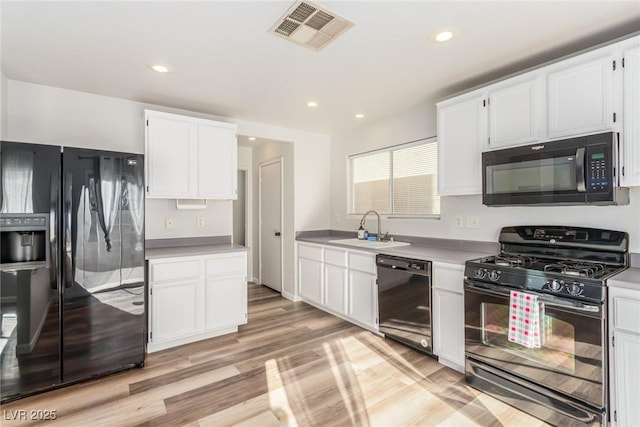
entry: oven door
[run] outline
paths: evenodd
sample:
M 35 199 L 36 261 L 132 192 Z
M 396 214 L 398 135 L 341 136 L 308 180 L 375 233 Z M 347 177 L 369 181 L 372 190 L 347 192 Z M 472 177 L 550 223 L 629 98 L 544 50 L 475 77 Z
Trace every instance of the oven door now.
M 467 280 L 465 282 L 465 353 L 470 357 L 533 383 L 568 395 L 599 408 L 605 408 L 606 387 L 604 363 L 606 359 L 604 304 L 592 305 L 553 296 L 539 294 L 539 301 L 544 303 L 544 338 L 540 348 L 530 348 L 508 341 L 507 335 L 509 320 L 509 288 Z

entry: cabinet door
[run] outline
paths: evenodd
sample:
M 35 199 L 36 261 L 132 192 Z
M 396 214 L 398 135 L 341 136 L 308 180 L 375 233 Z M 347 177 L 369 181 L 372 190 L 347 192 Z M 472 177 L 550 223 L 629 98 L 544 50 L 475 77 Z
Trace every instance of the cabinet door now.
M 548 134 L 550 138 L 564 137 L 593 132 L 609 130 L 613 129 L 613 67 L 614 57 L 612 48 L 608 47 L 564 61 L 548 67 L 547 81 L 548 95 Z
M 347 290 L 346 281 L 347 269 L 343 267 L 328 264 L 324 264 L 324 271 L 325 291 L 326 291 L 324 304 L 328 308 L 338 313 L 342 314 L 346 314 L 346 296 Z
M 375 314 L 377 311 L 376 303 L 377 299 L 375 277 L 374 275 L 368 274 L 357 271 L 349 270 L 349 277 L 348 310 L 347 315 L 356 321 L 368 326 L 375 328 Z
M 482 92 L 474 92 L 438 105 L 438 176 L 439 194 L 443 196 L 452 195 L 481 194 L 482 190 L 481 159 L 481 154 L 486 137 L 486 109 L 483 105 L 483 101 L 486 101 Z
M 162 115 L 156 116 L 148 113 L 146 131 L 146 154 L 145 158 L 147 174 L 147 197 L 154 198 L 187 198 L 196 196 L 196 189 L 197 171 L 196 167 L 197 145 L 196 127 L 194 123 L 171 115 Z
M 322 304 L 322 276 L 323 264 L 318 261 L 302 258 L 298 258 L 298 270 L 299 292 L 302 297 L 310 301 L 318 304 Z
M 515 78 L 492 86 L 488 89 L 489 109 L 489 136 L 488 141 L 489 149 L 494 149 L 534 142 L 543 138 L 545 133 L 542 121 L 544 117 L 542 101 L 544 95 L 543 90 L 543 80 L 539 77 L 539 73 L 529 73 L 523 77 Z
M 640 421 L 640 389 L 638 386 L 640 383 L 640 366 L 637 361 L 640 361 L 640 335 L 619 331 L 615 331 L 615 367 L 614 382 L 616 401 L 616 411 L 617 425 L 622 426 L 630 426 L 639 425 Z
M 210 199 L 237 199 L 237 143 L 235 126 L 227 126 L 220 124 L 201 122 L 197 124 L 198 142 L 198 197 Z
M 230 326 L 235 326 L 247 323 L 247 284 L 244 275 L 231 275 L 229 276 L 214 276 L 205 278 L 205 324 L 207 330 L 212 330 Z
M 623 86 L 624 118 L 624 131 L 622 134 L 622 154 L 623 158 L 622 183 L 623 186 L 640 186 L 640 180 L 640 64 L 640 37 L 635 37 L 628 48 L 624 50 Z
M 204 330 L 203 311 L 204 302 L 201 293 L 201 279 L 192 279 L 156 284 L 152 284 L 151 297 L 151 324 L 152 342 L 156 343 L 200 333 Z
M 434 328 L 434 352 L 440 358 L 452 363 L 454 367 L 461 371 L 464 371 L 464 306 L 463 295 L 436 288 L 433 293 L 434 295 L 434 318 L 433 322 Z

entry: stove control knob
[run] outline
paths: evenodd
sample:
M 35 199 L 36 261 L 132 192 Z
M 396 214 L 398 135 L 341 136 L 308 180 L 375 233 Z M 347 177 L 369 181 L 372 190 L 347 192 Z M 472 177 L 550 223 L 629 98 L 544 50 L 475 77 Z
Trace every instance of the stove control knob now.
M 576 296 L 581 294 L 583 291 L 583 286 L 581 283 L 577 282 L 573 282 L 573 283 L 567 285 L 568 292 L 572 295 Z
M 482 268 L 479 268 L 475 270 L 475 278 L 479 278 L 480 279 L 484 278 L 487 272 L 487 270 Z
M 488 278 L 492 281 L 496 281 L 500 278 L 501 272 L 498 270 L 493 270 L 488 273 Z
M 548 283 L 549 287 L 553 292 L 557 292 L 561 290 L 562 290 L 564 283 L 563 281 L 560 281 L 556 279 L 555 279 Z

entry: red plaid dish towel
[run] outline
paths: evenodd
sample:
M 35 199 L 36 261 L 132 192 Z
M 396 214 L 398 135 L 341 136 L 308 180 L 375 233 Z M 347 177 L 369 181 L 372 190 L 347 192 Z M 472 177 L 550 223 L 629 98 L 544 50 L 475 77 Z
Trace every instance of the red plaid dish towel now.
M 541 320 L 544 316 L 544 308 L 542 304 L 538 302 L 538 296 L 518 291 L 510 291 L 510 298 L 509 323 L 508 341 L 520 344 L 528 348 L 541 348 Z

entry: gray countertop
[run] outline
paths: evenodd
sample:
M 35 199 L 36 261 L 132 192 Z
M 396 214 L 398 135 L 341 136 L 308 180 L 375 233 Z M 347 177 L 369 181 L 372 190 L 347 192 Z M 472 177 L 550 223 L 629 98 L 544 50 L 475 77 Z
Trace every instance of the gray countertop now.
M 632 267 L 616 275 L 612 278 L 607 281 L 607 285 L 611 287 L 615 287 L 636 290 L 640 291 L 640 268 L 634 268 Z
M 232 244 L 230 236 L 211 236 L 213 237 L 195 238 L 184 238 L 147 240 L 145 244 L 145 259 L 149 260 L 153 259 L 206 255 L 233 252 L 242 252 L 247 251 L 247 247 L 240 245 Z
M 311 243 L 334 246 L 354 250 L 359 250 L 374 253 L 378 253 L 432 261 L 463 265 L 468 260 L 488 256 L 495 254 L 497 245 L 491 243 L 479 242 L 458 241 L 445 239 L 431 239 L 425 238 L 415 239 L 405 236 L 396 236 L 396 241 L 406 241 L 413 240 L 409 246 L 401 246 L 389 248 L 367 248 L 330 242 L 330 241 L 348 237 L 354 237 L 353 233 L 346 235 L 340 232 L 332 231 L 328 233 L 316 232 L 300 232 L 296 238 L 297 241 Z

